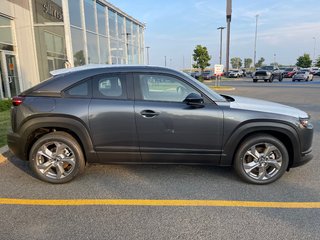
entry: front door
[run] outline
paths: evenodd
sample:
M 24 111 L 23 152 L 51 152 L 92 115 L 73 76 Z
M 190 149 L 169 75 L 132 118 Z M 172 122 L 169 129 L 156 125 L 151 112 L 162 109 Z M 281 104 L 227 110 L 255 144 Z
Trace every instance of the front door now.
M 220 160 L 222 142 L 223 114 L 219 107 L 207 99 L 203 107 L 199 108 L 192 107 L 183 102 L 186 96 L 191 93 L 202 94 L 186 82 L 173 76 L 158 74 L 146 74 L 142 73 L 135 76 L 136 97 L 135 106 L 135 115 L 139 142 L 142 160 L 146 162 L 159 161 L 170 163 L 196 163 L 217 164 Z
M 2 51 L 0 52 L 1 62 L 0 60 L 1 66 L 1 90 L 3 93 L 3 97 L 9 98 L 18 95 L 20 92 L 20 88 L 18 72 L 17 68 L 16 57 L 12 52 L 6 51 Z

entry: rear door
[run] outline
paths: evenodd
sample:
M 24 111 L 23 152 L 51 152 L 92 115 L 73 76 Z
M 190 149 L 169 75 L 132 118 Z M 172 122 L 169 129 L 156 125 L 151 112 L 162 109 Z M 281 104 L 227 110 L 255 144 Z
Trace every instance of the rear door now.
M 134 115 L 133 86 L 133 81 L 127 81 L 127 75 L 118 73 L 96 75 L 93 80 L 93 97 L 89 107 L 89 118 L 90 126 L 94 147 L 97 152 L 101 162 L 133 162 L 141 160 L 139 152 Z
M 220 159 L 222 142 L 223 124 L 223 112 L 216 104 L 205 98 L 205 105 L 201 108 L 196 108 L 186 105 L 183 101 L 189 93 L 201 93 L 182 79 L 173 75 L 169 75 L 153 73 L 137 73 L 135 76 L 136 99 L 135 104 L 135 116 L 142 160 L 147 162 L 188 163 L 208 163 L 217 164 Z

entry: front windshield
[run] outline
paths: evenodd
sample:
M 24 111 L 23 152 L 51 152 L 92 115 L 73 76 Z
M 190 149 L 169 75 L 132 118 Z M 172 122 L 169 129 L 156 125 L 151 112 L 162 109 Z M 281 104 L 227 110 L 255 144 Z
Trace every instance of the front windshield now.
M 286 68 L 285 71 L 293 71 L 293 68 Z
M 260 69 L 267 70 L 273 70 L 273 66 L 264 66 Z

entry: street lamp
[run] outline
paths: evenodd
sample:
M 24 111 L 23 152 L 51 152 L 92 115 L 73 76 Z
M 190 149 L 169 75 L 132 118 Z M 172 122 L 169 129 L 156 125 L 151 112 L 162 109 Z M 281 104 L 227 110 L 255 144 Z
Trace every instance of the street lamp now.
M 226 0 L 226 11 L 227 29 L 227 36 L 226 53 L 226 72 L 230 71 L 229 70 L 229 60 L 230 42 L 230 27 L 232 11 L 232 0 Z
M 315 65 L 316 62 L 315 56 L 316 48 L 316 37 L 313 37 L 314 41 L 314 46 L 313 57 L 313 61 Z
M 151 64 L 149 62 L 149 48 L 151 47 L 148 46 L 146 47 L 147 51 L 147 65 Z
M 259 15 L 257 13 L 256 18 L 256 24 L 255 35 L 254 50 L 254 60 L 253 64 L 254 62 L 254 68 L 256 64 L 256 50 L 257 36 L 257 29 L 258 19 Z
M 226 28 L 221 26 L 218 28 L 216 29 L 219 30 L 220 30 L 220 50 L 219 61 L 220 66 L 222 62 L 222 30 Z

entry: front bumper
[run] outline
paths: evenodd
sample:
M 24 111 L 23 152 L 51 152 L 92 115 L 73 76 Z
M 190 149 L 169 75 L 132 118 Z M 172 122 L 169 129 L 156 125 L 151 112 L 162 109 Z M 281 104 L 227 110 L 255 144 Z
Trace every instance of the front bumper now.
M 312 152 L 312 149 L 307 150 L 309 151 L 302 152 L 301 156 L 299 160 L 300 161 L 296 161 L 290 166 L 293 168 L 301 166 L 307 163 L 311 160 L 312 160 L 313 156 L 311 152 Z

